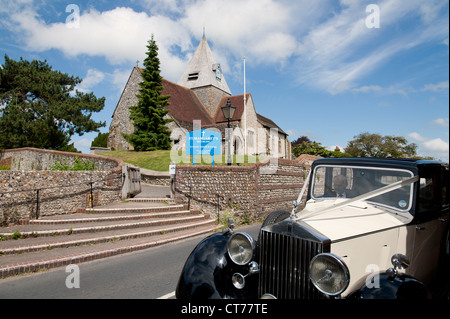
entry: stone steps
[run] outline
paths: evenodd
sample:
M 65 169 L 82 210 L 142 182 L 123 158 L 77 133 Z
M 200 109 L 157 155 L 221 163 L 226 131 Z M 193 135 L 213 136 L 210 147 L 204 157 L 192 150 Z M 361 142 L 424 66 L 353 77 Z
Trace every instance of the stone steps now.
M 75 214 L 60 216 L 44 217 L 38 220 L 31 220 L 21 225 L 5 228 L 0 228 L 0 235 L 3 239 L 0 243 L 0 278 L 22 273 L 29 272 L 97 259 L 148 248 L 186 238 L 199 235 L 204 235 L 219 228 L 213 219 L 199 211 L 189 211 L 185 205 L 163 204 L 159 201 L 141 199 L 99 208 L 91 209 Z

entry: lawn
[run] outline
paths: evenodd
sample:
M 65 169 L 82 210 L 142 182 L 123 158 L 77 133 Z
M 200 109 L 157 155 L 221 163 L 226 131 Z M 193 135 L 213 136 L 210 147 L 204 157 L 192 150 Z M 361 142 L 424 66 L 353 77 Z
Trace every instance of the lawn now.
M 143 168 L 156 171 L 168 171 L 170 163 L 174 162 L 178 165 L 192 165 L 192 156 L 188 156 L 183 152 L 176 152 L 171 155 L 171 151 L 155 151 L 147 152 L 125 151 L 111 151 L 109 152 L 101 153 L 100 155 L 121 159 L 124 162 Z M 252 165 L 259 161 L 259 158 L 254 156 L 239 156 L 235 155 L 232 157 L 233 165 L 247 166 Z M 212 157 L 208 155 L 203 156 L 195 156 L 195 165 L 212 165 Z M 215 165 L 227 165 L 226 155 L 216 156 L 214 157 Z

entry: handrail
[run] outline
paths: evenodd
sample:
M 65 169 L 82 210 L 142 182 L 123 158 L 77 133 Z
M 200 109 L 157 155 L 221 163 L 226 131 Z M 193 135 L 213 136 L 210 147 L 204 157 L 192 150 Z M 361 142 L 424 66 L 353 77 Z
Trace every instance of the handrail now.
M 48 190 L 53 189 L 73 187 L 75 186 L 86 185 L 90 186 L 90 195 L 89 200 L 90 204 L 90 208 L 93 208 L 94 203 L 93 198 L 93 184 L 106 181 L 110 181 L 115 180 L 121 178 L 122 180 L 122 187 L 125 180 L 123 174 L 121 174 L 115 177 L 108 177 L 94 181 L 79 183 L 68 185 L 61 185 L 49 187 L 34 188 L 32 189 L 13 191 L 4 192 L 0 192 L 0 197 L 3 197 L 3 195 L 10 194 L 22 193 L 31 192 L 36 192 L 36 207 L 35 218 L 39 220 L 40 212 L 40 192 L 43 190 Z
M 123 176 L 117 176 L 119 177 L 101 179 L 99 180 L 88 182 L 79 183 L 68 185 L 61 185 L 49 187 L 28 189 L 26 190 L 14 191 L 4 192 L 0 192 L 0 195 L 7 194 L 17 193 L 34 191 L 38 189 L 41 190 L 53 189 L 65 187 L 70 187 L 82 185 L 88 185 L 91 183 L 95 183 L 99 182 L 112 180 L 116 179 L 123 178 Z
M 220 199 L 225 199 L 225 196 L 217 193 L 211 193 L 213 196 L 214 194 L 217 199 L 217 204 L 197 198 L 192 195 L 192 186 L 188 185 L 185 183 L 178 181 L 176 181 L 175 177 L 173 178 L 174 182 L 174 187 L 173 189 L 174 193 L 177 192 L 184 195 L 184 196 L 188 198 L 188 208 L 190 211 L 191 202 L 191 198 L 197 201 L 198 202 L 207 204 L 215 206 L 217 206 L 217 218 L 218 224 L 220 221 Z M 178 183 L 185 186 L 189 188 L 189 194 L 187 194 L 181 190 L 176 187 L 176 183 Z

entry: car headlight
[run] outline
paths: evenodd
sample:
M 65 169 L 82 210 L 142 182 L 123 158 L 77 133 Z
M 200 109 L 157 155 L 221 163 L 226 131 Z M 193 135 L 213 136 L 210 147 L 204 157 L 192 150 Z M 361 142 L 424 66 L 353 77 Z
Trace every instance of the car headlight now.
M 350 279 L 349 271 L 345 263 L 335 255 L 327 253 L 316 255 L 311 261 L 310 266 L 310 279 L 316 288 L 323 293 L 332 296 L 340 295 L 348 286 Z
M 252 260 L 255 247 L 255 243 L 252 237 L 245 233 L 234 233 L 230 238 L 227 245 L 228 254 L 233 262 L 239 265 L 246 265 Z

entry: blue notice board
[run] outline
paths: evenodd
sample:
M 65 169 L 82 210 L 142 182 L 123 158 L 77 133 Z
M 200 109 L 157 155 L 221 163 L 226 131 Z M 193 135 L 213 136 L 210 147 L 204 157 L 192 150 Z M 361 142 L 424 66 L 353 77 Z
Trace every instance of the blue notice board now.
M 195 165 L 195 155 L 212 155 L 212 165 L 214 165 L 214 155 L 221 155 L 221 134 L 217 132 L 216 132 L 203 129 L 187 133 L 186 140 L 186 151 L 187 155 L 193 155 L 193 165 Z

